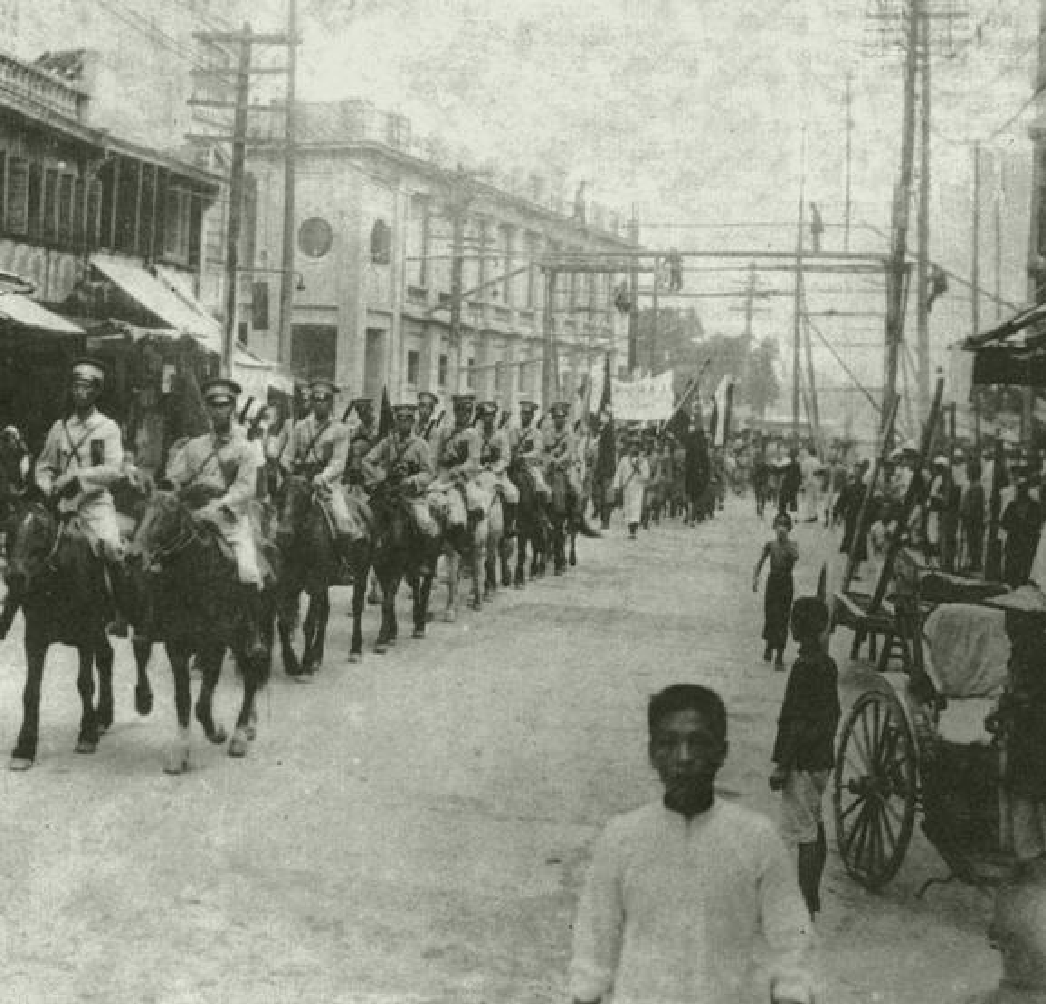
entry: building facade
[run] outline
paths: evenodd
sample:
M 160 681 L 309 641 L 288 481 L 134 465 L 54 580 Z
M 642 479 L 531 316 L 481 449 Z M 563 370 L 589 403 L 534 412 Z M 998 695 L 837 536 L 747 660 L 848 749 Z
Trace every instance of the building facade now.
M 423 389 L 443 395 L 466 389 L 507 404 L 541 396 L 545 295 L 542 259 L 553 254 L 605 254 L 604 265 L 629 248 L 620 220 L 596 205 L 565 200 L 561 178 L 498 176 L 494 171 L 462 173 L 442 161 L 437 146 L 413 138 L 409 120 L 358 101 L 299 105 L 296 180 L 296 270 L 299 274 L 293 301 L 289 361 L 297 376 L 334 378 L 352 396 L 379 397 L 385 386 L 393 399 L 411 400 Z M 241 314 L 250 318 L 249 348 L 268 358 L 277 358 L 279 275 L 283 230 L 283 124 L 274 116 L 257 125 L 247 164 L 256 184 L 257 228 L 254 238 L 258 271 Z M 609 351 L 624 362 L 628 319 L 615 308 L 613 290 L 621 275 L 587 273 L 561 274 L 553 303 L 552 330 L 557 348 L 560 394 L 570 394 L 581 377 Z M 453 324 L 455 279 L 460 278 L 460 324 Z

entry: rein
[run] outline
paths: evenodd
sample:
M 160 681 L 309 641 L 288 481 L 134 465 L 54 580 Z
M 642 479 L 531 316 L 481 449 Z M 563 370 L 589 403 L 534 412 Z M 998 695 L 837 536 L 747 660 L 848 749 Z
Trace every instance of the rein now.
M 184 551 L 194 543 L 199 541 L 199 534 L 191 519 L 184 519 L 183 523 L 184 527 L 176 537 L 170 543 L 156 548 L 150 556 L 150 565 L 162 567 L 167 562 Z

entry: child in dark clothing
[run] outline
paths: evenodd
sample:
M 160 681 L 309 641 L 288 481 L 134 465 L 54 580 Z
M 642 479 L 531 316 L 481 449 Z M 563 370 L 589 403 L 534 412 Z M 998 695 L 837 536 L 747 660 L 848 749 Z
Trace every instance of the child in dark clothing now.
M 840 715 L 837 687 L 838 671 L 835 662 L 827 653 L 830 619 L 827 605 L 818 597 L 801 597 L 793 606 L 791 620 L 792 633 L 799 645 L 799 655 L 791 670 L 779 718 L 777 735 L 772 756 L 775 767 L 770 779 L 770 789 L 782 792 L 781 830 L 784 840 L 798 845 L 798 879 L 800 888 L 812 918 L 820 911 L 819 886 L 827 856 L 827 843 L 822 814 L 822 799 L 834 761 L 834 741 Z

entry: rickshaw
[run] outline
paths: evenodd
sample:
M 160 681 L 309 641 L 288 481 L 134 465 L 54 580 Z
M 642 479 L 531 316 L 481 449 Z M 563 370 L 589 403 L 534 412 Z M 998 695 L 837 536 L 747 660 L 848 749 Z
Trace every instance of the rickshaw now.
M 864 691 L 855 701 L 841 727 L 837 750 L 833 803 L 838 849 L 848 874 L 871 891 L 883 888 L 896 874 L 904 861 L 920 811 L 923 831 L 949 868 L 949 877 L 973 884 L 990 884 L 1004 877 L 1014 860 L 1009 760 L 1022 692 L 1011 651 L 1008 612 L 1037 620 L 1046 633 L 1046 603 L 1039 594 L 1031 602 L 1023 591 L 978 597 L 972 602 L 919 603 L 923 650 L 898 673 L 881 674 L 885 685 Z M 920 896 L 930 884 L 942 879 L 930 878 L 919 891 Z
M 923 832 L 949 868 L 948 878 L 924 881 L 919 896 L 933 883 L 955 879 L 976 885 L 993 884 L 1006 876 L 1015 860 L 1013 810 L 1027 776 L 1046 776 L 1046 660 L 1036 652 L 1046 653 L 1046 598 L 1032 585 L 1013 592 L 1001 583 L 949 575 L 928 565 L 906 523 L 925 493 L 921 477 L 941 410 L 942 384 L 940 380 L 910 487 L 873 595 L 848 590 L 853 564 L 834 603 L 833 624 L 853 628 L 856 642 L 864 635 L 885 637 L 877 684 L 858 696 L 839 729 L 832 805 L 839 852 L 848 874 L 869 890 L 880 890 L 899 872 L 921 812 Z M 1044 770 L 1028 769 L 1028 749 L 1037 739 L 1043 750 L 1037 754 Z M 889 672 L 890 660 L 899 655 L 901 672 Z

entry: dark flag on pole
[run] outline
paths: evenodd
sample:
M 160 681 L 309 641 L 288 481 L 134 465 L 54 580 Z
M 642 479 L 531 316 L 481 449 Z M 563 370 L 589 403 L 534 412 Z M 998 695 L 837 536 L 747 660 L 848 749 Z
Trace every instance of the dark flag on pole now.
M 393 432 L 395 425 L 394 415 L 391 405 L 387 390 L 387 386 L 383 386 L 381 401 L 378 434 L 378 439 L 383 439 Z

